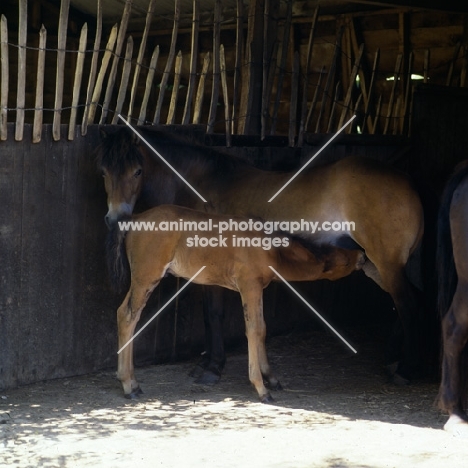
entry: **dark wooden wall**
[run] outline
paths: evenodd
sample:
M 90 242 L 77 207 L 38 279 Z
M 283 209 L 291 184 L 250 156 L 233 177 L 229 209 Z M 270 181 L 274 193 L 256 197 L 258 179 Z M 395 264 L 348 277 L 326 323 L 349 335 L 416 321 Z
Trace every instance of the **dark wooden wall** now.
M 9 140 L 0 145 L 0 389 L 42 380 L 87 373 L 100 369 L 116 367 L 117 348 L 115 312 L 122 298 L 111 292 L 107 284 L 103 248 L 106 232 L 103 217 L 107 209 L 102 179 L 96 170 L 93 151 L 99 141 L 97 126 L 91 126 L 85 138 L 77 133 L 74 141 L 52 141 L 50 125 L 44 129 L 45 137 L 39 144 L 32 144 L 28 138 L 16 143 L 12 136 L 14 129 L 11 124 Z M 200 286 L 191 285 L 182 296 L 147 328 L 135 342 L 137 363 L 162 362 L 190 357 L 203 349 L 203 327 Z M 346 334 L 347 327 L 395 318 L 387 295 L 359 272 L 335 283 L 323 282 L 296 284 L 297 288 L 330 320 Z M 245 158 L 265 168 L 298 166 L 300 160 L 307 160 L 328 137 L 315 136 L 302 150 L 287 147 L 286 139 L 272 139 L 268 146 L 263 143 L 221 149 Z M 318 323 L 284 286 L 275 283 L 265 291 L 265 311 L 269 334 L 285 332 L 302 323 Z M 405 142 L 396 137 L 360 140 L 359 144 L 349 136 L 345 135 L 320 155 L 320 163 L 354 154 L 365 154 L 406 167 Z M 240 341 L 244 335 L 240 301 L 237 294 L 226 291 L 225 302 L 227 313 L 224 332 L 229 345 Z M 145 323 L 177 289 L 176 278 L 167 278 L 153 295 L 142 318 Z M 207 143 L 218 145 L 213 135 Z M 27 125 L 25 135 L 31 135 L 31 127 Z

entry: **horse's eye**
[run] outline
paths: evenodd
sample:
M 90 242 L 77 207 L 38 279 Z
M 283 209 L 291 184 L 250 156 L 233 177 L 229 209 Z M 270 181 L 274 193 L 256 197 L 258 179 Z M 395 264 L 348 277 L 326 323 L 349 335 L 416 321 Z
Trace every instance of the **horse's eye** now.
M 142 169 L 141 168 L 137 170 L 134 175 L 135 178 L 139 177 L 142 173 Z
M 103 171 L 101 171 L 101 173 L 102 177 L 106 177 L 106 173 Z

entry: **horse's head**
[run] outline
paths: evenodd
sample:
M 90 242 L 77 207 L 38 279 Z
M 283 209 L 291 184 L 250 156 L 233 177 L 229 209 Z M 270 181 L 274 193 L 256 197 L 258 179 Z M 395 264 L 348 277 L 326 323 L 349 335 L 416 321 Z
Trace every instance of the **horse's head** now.
M 117 222 L 122 216 L 127 216 L 132 214 L 136 202 L 141 192 L 143 181 L 143 157 L 138 148 L 136 138 L 125 127 L 113 133 L 107 134 L 101 131 L 102 142 L 98 149 L 98 166 L 102 173 L 104 180 L 107 197 L 108 212 L 105 217 L 106 224 L 110 226 Z

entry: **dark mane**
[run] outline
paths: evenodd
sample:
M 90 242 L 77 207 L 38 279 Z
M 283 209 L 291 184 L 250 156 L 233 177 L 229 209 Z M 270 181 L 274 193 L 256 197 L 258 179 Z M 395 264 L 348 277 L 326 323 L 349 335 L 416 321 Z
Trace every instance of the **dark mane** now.
M 111 172 L 120 175 L 124 173 L 129 166 L 143 165 L 143 157 L 137 147 L 132 133 L 129 129 L 122 127 L 114 132 L 110 133 L 101 130 L 102 141 L 96 150 L 97 154 L 96 162 L 99 168 L 106 168 Z

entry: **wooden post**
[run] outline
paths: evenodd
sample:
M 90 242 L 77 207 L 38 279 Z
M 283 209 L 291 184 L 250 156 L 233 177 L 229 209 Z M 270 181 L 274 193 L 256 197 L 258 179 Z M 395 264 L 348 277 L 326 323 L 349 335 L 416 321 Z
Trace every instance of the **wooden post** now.
M 337 101 L 338 103 L 340 93 L 341 91 L 341 83 L 339 80 L 337 84 L 336 83 L 334 98 L 331 109 L 330 114 L 329 120 L 326 132 L 329 133 L 333 131 L 333 124 Z
M 195 102 L 193 121 L 194 124 L 200 124 L 200 119 L 203 102 L 204 94 L 204 89 L 206 78 L 210 64 L 211 60 L 211 55 L 209 51 L 208 51 L 205 56 L 198 86 Z
M 326 111 L 326 107 L 328 99 L 329 90 L 332 84 L 334 77 L 337 61 L 340 55 L 342 37 L 344 32 L 344 28 L 340 27 L 337 34 L 336 39 L 334 50 L 334 55 L 330 67 L 322 96 L 322 100 L 319 113 L 316 124 L 315 133 L 319 133 L 320 131 L 321 120 Z
M 41 141 L 43 118 L 43 109 L 44 87 L 45 63 L 46 42 L 47 36 L 47 32 L 43 24 L 39 34 L 39 40 L 38 61 L 37 68 L 36 89 L 35 106 L 33 126 L 32 141 L 33 143 L 37 143 Z
M 380 49 L 377 49 L 375 53 L 370 83 L 369 85 L 367 102 L 365 104 L 365 112 L 363 124 L 363 133 L 365 130 L 366 125 L 369 133 L 372 133 L 373 123 L 370 117 L 371 107 L 373 101 L 373 97 L 375 86 L 375 78 L 377 71 L 380 59 Z
M 154 77 L 156 66 L 158 60 L 159 54 L 159 45 L 155 47 L 152 55 L 148 72 L 146 80 L 146 83 L 144 95 L 140 109 L 140 112 L 138 120 L 138 125 L 142 125 L 145 120 L 147 111 L 147 107 Z
M 277 85 L 277 93 L 272 116 L 272 123 L 270 133 L 272 135 L 274 135 L 276 131 L 277 120 L 283 85 L 284 77 L 284 72 L 286 65 L 289 44 L 290 32 L 292 17 L 292 0 L 287 0 L 287 10 L 282 42 L 281 55 Z
M 294 60 L 293 64 L 292 77 L 290 109 L 289 130 L 289 146 L 294 148 L 295 142 L 296 129 L 297 119 L 297 104 L 298 98 L 299 76 L 299 69 L 300 65 L 299 58 L 299 54 L 297 50 L 294 55 Z
M 108 80 L 101 116 L 100 120 L 100 124 L 104 124 L 106 121 L 107 115 L 112 97 L 117 71 L 118 63 L 120 59 L 120 56 L 125 38 L 133 0 L 126 0 L 117 38 L 111 69 Z
M 8 40 L 8 29 L 6 17 L 2 14 L 0 21 L 0 42 L 1 64 L 1 78 L 0 101 L 0 139 L 4 142 L 7 138 L 7 120 L 8 104 L 9 82 L 9 63 Z
M 19 0 L 19 20 L 18 43 L 18 64 L 17 87 L 16 119 L 15 134 L 15 140 L 20 142 L 23 138 L 25 107 L 25 95 L 26 73 L 26 56 L 27 34 L 27 0 Z
M 136 63 L 134 71 L 133 80 L 131 89 L 130 100 L 128 109 L 127 118 L 130 119 L 133 114 L 133 110 L 135 99 L 138 89 L 138 82 L 140 74 L 142 63 L 144 56 L 148 36 L 154 12 L 154 5 L 156 0 L 150 0 L 147 11 L 145 25 L 140 45 Z
M 117 100 L 115 112 L 112 120 L 112 124 L 117 124 L 119 119 L 118 115 L 121 114 L 127 91 L 131 68 L 133 49 L 133 45 L 134 45 L 132 36 L 129 36 L 127 40 L 126 52 L 125 55 L 124 62 L 119 90 Z
M 413 67 L 413 52 L 410 52 L 408 59 L 406 86 L 403 104 L 402 107 L 401 125 L 400 128 L 401 134 L 408 135 L 410 123 L 410 115 L 412 96 L 412 79 L 411 79 Z
M 424 76 L 423 82 L 426 83 L 428 82 L 429 76 L 428 78 L 430 59 L 430 50 L 428 49 L 425 50 L 424 59 L 424 72 L 423 76 Z
M 196 79 L 198 50 L 199 27 L 200 19 L 200 0 L 193 0 L 193 14 L 192 23 L 191 46 L 190 73 L 185 105 L 183 114 L 182 123 L 183 125 L 189 124 L 193 97 Z
M 237 0 L 237 10 L 236 33 L 236 52 L 234 72 L 233 97 L 232 124 L 231 133 L 235 133 L 235 127 L 238 119 L 239 99 L 239 92 L 241 81 L 241 69 L 243 61 L 243 52 L 244 48 L 243 39 L 243 0 Z
M 95 81 L 97 69 L 97 64 L 102 33 L 102 0 L 97 0 L 97 18 L 96 31 L 91 64 L 88 82 L 86 100 L 86 106 L 83 115 L 81 130 L 81 134 L 84 136 L 87 132 L 87 127 L 91 103 Z
M 175 120 L 175 116 L 177 104 L 178 94 L 180 85 L 182 64 L 182 53 L 183 52 L 179 51 L 176 58 L 175 64 L 174 81 L 171 96 L 170 106 L 168 111 L 167 124 L 174 124 Z
M 216 116 L 219 98 L 220 70 L 220 30 L 222 9 L 221 0 L 216 0 L 215 5 L 213 35 L 213 68 L 212 91 L 208 121 L 207 132 L 208 134 L 213 133 L 216 120 Z
M 343 104 L 343 108 L 339 122 L 338 127 L 338 131 L 342 126 L 343 125 L 351 103 L 353 90 L 356 84 L 356 79 L 360 66 L 360 64 L 364 50 L 364 44 L 361 44 L 358 55 L 357 55 L 350 78 L 349 83 L 349 87 Z
M 322 78 L 325 72 L 325 68 L 326 67 L 322 66 L 316 86 L 312 102 L 309 109 L 304 127 L 304 133 L 307 132 L 308 126 L 309 128 L 309 123 L 313 113 L 314 112 L 318 97 L 319 92 L 321 88 L 321 86 Z
M 69 126 L 68 139 L 73 140 L 74 138 L 78 105 L 83 73 L 83 66 L 84 62 L 87 39 L 87 23 L 85 23 L 82 28 L 80 38 L 79 47 L 74 80 L 71 112 Z
M 318 16 L 319 6 L 317 6 L 314 13 L 312 20 L 309 36 L 305 71 L 303 75 L 303 91 L 301 109 L 301 117 L 299 131 L 298 146 L 302 148 L 303 140 L 303 136 L 305 129 L 305 123 L 307 116 L 307 95 L 311 61 L 314 38 Z
M 400 73 L 402 60 L 402 54 L 398 54 L 396 61 L 395 69 L 394 74 L 394 79 L 391 92 L 385 124 L 383 133 L 387 135 L 389 128 L 393 110 L 395 100 L 396 92 L 399 80 Z
M 62 0 L 60 10 L 58 33 L 58 46 L 57 59 L 56 82 L 56 86 L 54 112 L 52 134 L 55 141 L 59 141 L 61 137 L 60 132 L 62 104 L 63 100 L 65 63 L 66 53 L 66 42 L 68 22 L 68 16 L 70 0 Z
M 92 96 L 90 107 L 89 106 L 88 121 L 89 123 L 93 123 L 96 111 L 97 105 L 98 105 L 102 89 L 104 79 L 113 51 L 117 35 L 117 29 L 118 27 L 116 23 L 110 33 L 105 52 L 102 60 L 101 65 L 96 82 Z
M 161 113 L 164 96 L 168 81 L 170 72 L 172 68 L 173 63 L 175 54 L 175 50 L 177 39 L 180 16 L 180 6 L 181 0 L 175 0 L 175 6 L 174 21 L 172 33 L 170 49 L 164 72 L 162 78 L 160 85 L 159 94 L 156 106 L 156 108 L 153 120 L 153 124 L 159 124 Z
M 231 147 L 231 125 L 229 103 L 229 99 L 227 82 L 226 67 L 225 54 L 224 47 L 225 46 L 221 45 L 220 50 L 220 59 L 221 79 L 223 94 L 223 99 L 224 103 L 226 132 L 226 146 Z

